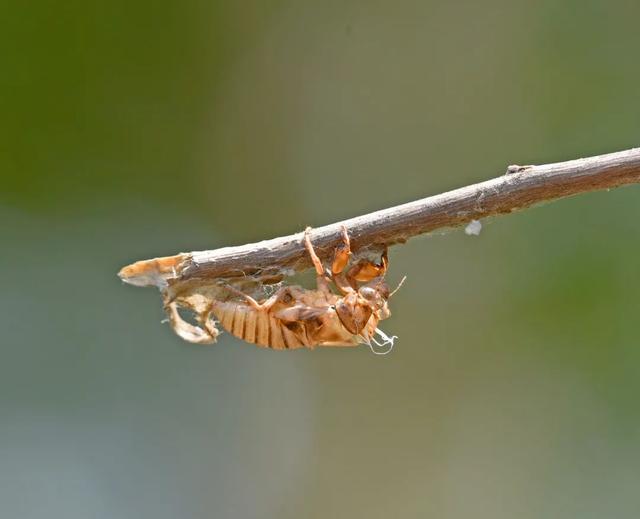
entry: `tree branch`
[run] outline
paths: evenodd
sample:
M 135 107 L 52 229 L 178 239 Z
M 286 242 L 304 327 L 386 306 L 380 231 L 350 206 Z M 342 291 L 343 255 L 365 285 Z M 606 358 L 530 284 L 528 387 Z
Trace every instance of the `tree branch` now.
M 532 166 L 509 166 L 506 173 L 497 178 L 315 229 L 310 236 L 321 259 L 328 259 L 341 239 L 341 226 L 346 225 L 354 251 L 377 251 L 386 246 L 405 242 L 408 238 L 443 228 L 460 226 L 474 220 L 521 210 L 533 205 L 587 192 L 613 188 L 629 184 L 640 183 L 640 147 L 620 152 L 552 164 Z M 312 266 L 302 243 L 302 232 L 292 235 L 250 244 L 207 251 L 184 253 L 174 256 L 138 262 L 122 269 L 118 275 L 126 282 L 140 286 L 154 285 L 162 288 L 175 283 L 190 283 L 195 280 L 247 276 L 266 278 L 280 274 L 284 271 L 300 271 Z

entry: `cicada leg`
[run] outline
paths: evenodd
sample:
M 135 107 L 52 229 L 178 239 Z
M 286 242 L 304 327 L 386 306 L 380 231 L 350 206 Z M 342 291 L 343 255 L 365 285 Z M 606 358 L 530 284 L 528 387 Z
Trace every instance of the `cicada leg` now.
M 311 227 L 307 227 L 304 232 L 304 240 L 305 246 L 310 256 L 316 272 L 317 286 L 320 291 L 326 294 L 330 294 L 331 290 L 329 285 L 329 281 L 326 276 L 322 263 L 315 251 L 310 238 Z
M 347 273 L 347 279 L 353 284 L 358 282 L 365 283 L 377 278 L 383 278 L 388 268 L 388 254 L 386 246 L 381 257 L 380 263 L 377 264 L 368 260 L 361 260 L 351 267 Z
M 186 341 L 199 344 L 206 344 L 215 343 L 220 332 L 216 327 L 214 322 L 211 318 L 211 307 L 199 312 L 193 307 L 187 303 L 166 300 L 164 305 L 170 325 L 177 334 Z M 200 326 L 196 326 L 184 320 L 180 315 L 178 311 L 178 306 L 191 310 L 195 313 Z
M 343 295 L 353 293 L 357 288 L 354 284 L 350 283 L 349 277 L 345 277 L 344 270 L 348 264 L 351 256 L 350 240 L 346 226 L 342 225 L 342 235 L 343 243 L 337 247 L 334 254 L 334 258 L 331 271 L 333 280 L 340 291 Z
M 248 305 L 255 309 L 259 311 L 268 311 L 275 303 L 278 299 L 280 291 L 277 292 L 269 298 L 261 303 L 259 303 L 252 297 L 238 289 L 228 284 L 221 285 L 227 290 L 235 295 L 239 296 L 246 301 Z

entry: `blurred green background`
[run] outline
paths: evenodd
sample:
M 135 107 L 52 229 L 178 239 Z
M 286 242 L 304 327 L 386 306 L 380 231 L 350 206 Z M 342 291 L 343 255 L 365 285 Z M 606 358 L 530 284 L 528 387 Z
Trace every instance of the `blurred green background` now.
M 0 516 L 10 518 L 267 518 L 384 517 L 489 518 L 635 518 L 640 507 L 640 347 L 637 321 L 640 187 L 587 195 L 488 222 L 477 239 L 458 231 L 415 240 L 391 250 L 391 283 L 407 275 L 384 330 L 400 336 L 392 355 L 377 358 L 366 348 L 275 353 L 244 344 L 226 334 L 211 348 L 183 343 L 164 324 L 158 292 L 122 286 L 116 270 L 133 260 L 252 241 L 287 234 L 497 176 L 511 163 L 543 163 L 637 147 L 640 130 L 640 4 L 635 1 L 330 1 L 160 2 L 13 0 L 0 3 L 0 111 L 0 293 Z

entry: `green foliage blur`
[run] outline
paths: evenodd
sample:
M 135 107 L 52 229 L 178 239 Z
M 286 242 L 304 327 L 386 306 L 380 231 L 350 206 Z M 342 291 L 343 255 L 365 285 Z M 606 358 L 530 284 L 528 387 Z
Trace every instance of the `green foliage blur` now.
M 0 4 L 0 280 L 0 516 L 19 518 L 326 518 L 635 518 L 639 509 L 640 434 L 640 346 L 637 316 L 639 289 L 640 187 L 586 195 L 487 222 L 478 238 L 456 231 L 415 239 L 391 250 L 390 283 L 408 275 L 383 329 L 400 337 L 391 356 L 376 357 L 366 348 L 275 353 L 244 344 L 226 334 L 211 348 L 183 343 L 161 322 L 163 316 L 157 291 L 123 286 L 116 277 L 119 267 L 138 259 L 256 241 L 317 226 L 500 175 L 509 164 L 545 163 L 637 147 L 640 133 L 640 3 L 633 1 L 331 1 L 159 2 L 10 0 Z

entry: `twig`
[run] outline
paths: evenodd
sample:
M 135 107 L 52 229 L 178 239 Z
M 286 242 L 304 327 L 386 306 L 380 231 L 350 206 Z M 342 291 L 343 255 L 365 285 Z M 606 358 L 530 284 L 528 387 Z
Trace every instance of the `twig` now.
M 587 192 L 612 188 L 629 184 L 640 183 L 640 147 L 625 151 L 553 164 L 530 166 L 509 166 L 506 173 L 497 178 L 315 229 L 310 235 L 321 259 L 327 259 L 340 241 L 342 224 L 348 228 L 353 251 L 378 250 L 382 247 L 405 242 L 408 238 L 442 228 L 460 226 L 474 220 L 521 210 L 533 205 Z M 155 285 L 161 287 L 175 283 L 187 283 L 191 280 L 251 275 L 274 276 L 286 269 L 298 272 L 311 266 L 302 242 L 302 232 L 292 235 L 246 245 L 180 254 L 176 256 L 138 262 L 122 269 L 119 274 L 124 281 L 138 286 Z

